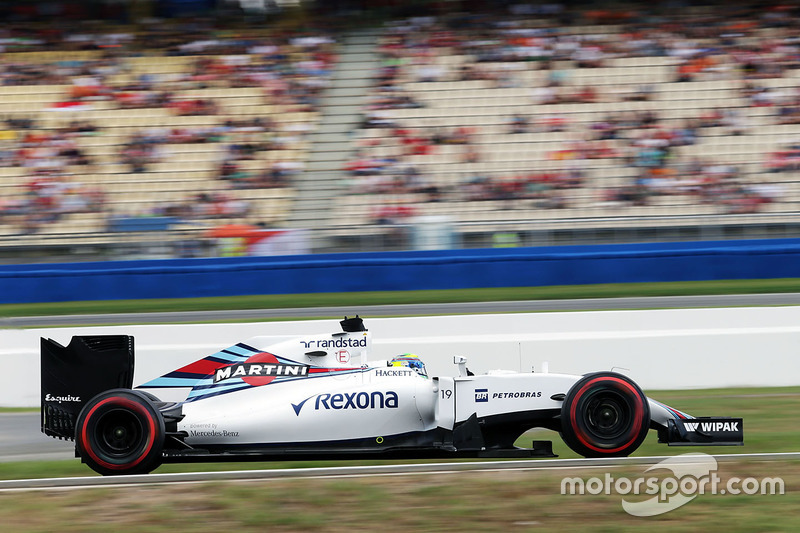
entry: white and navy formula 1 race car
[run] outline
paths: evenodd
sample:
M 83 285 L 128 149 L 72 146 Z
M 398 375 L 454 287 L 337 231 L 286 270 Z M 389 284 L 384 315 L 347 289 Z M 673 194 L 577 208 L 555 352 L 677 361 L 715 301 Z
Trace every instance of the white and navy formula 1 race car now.
M 454 377 L 431 377 L 419 357 L 408 354 L 388 360 L 367 361 L 371 337 L 359 317 L 343 319 L 341 333 L 295 337 L 255 337 L 131 389 L 135 357 L 132 336 L 75 336 L 66 347 L 43 337 L 41 344 L 42 398 L 41 429 L 47 435 L 76 441 L 76 455 L 100 474 L 146 474 L 165 462 L 330 458 L 553 457 L 551 441 L 534 441 L 531 448 L 517 448 L 514 443 L 528 429 L 540 427 L 558 431 L 569 448 L 586 457 L 627 456 L 637 449 L 650 429 L 657 430 L 660 442 L 676 445 L 741 445 L 744 437 L 741 418 L 695 418 L 647 397 L 630 378 L 612 371 L 578 375 L 497 371 L 475 376 L 467 370 L 464 358 L 455 357 Z M 185 400 L 176 403 L 160 401 L 158 395 L 175 388 L 185 389 Z

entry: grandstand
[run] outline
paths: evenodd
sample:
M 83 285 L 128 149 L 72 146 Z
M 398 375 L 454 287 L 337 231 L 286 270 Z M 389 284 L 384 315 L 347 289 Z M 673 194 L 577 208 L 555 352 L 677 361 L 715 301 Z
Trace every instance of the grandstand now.
M 768 56 L 781 68 L 750 78 L 738 63 L 720 63 L 686 81 L 678 81 L 685 59 L 669 54 L 651 56 L 606 47 L 601 64 L 582 68 L 574 58 L 549 59 L 544 67 L 535 61 L 521 62 L 509 49 L 509 25 L 480 36 L 496 48 L 489 60 L 481 60 L 481 53 L 462 53 L 473 27 L 458 34 L 435 24 L 412 28 L 407 21 L 398 32 L 388 32 L 388 54 L 397 64 L 391 89 L 416 105 L 382 108 L 379 124 L 361 130 L 361 145 L 371 158 L 390 161 L 387 169 L 401 182 L 404 166 L 423 176 L 421 181 L 437 190 L 435 201 L 412 185 L 379 187 L 378 194 L 343 197 L 340 212 L 349 213 L 352 226 L 374 221 L 374 203 L 387 201 L 413 207 L 412 214 L 443 214 L 473 231 L 526 230 L 535 243 L 565 232 L 571 240 L 583 230 L 588 240 L 615 231 L 628 238 L 666 238 L 743 236 L 774 231 L 781 235 L 797 222 L 798 185 L 789 172 L 778 174 L 766 164 L 770 156 L 796 143 L 797 124 L 778 124 L 780 102 L 797 100 L 797 74 L 793 49 L 789 57 Z M 563 36 L 575 43 L 624 42 L 626 29 L 617 25 L 588 25 L 529 33 L 535 40 L 557 42 Z M 602 141 L 593 126 L 610 121 L 609 116 L 645 113 L 655 118 L 653 125 L 639 126 Z M 465 159 L 463 146 L 432 141 L 442 132 L 461 128 L 472 130 L 470 142 L 477 157 Z M 398 131 L 409 131 L 433 145 L 429 151 L 410 154 L 397 140 Z M 784 35 L 773 28 L 757 28 L 747 38 L 747 46 L 759 46 Z M 667 162 L 649 166 L 635 159 L 652 146 L 665 152 Z M 581 185 L 554 186 L 529 175 L 576 176 Z M 771 100 L 758 105 L 743 89 L 750 82 Z M 491 185 L 479 201 L 467 192 L 475 183 Z M 692 141 L 675 143 L 671 137 L 685 129 L 691 131 Z M 699 126 L 710 109 L 721 115 L 717 123 Z M 561 97 L 542 102 L 537 89 L 547 88 Z M 511 25 L 512 31 L 538 28 L 536 20 Z M 510 128 L 515 119 L 534 127 L 519 133 Z M 451 42 L 438 46 L 428 36 L 445 35 Z M 470 77 L 477 68 L 485 72 L 481 80 Z M 579 94 L 591 87 L 591 97 L 581 100 Z M 633 189 L 634 201 L 619 192 Z M 667 150 L 647 141 L 670 143 Z M 374 175 L 358 180 L 374 185 Z M 553 73 L 559 74 L 559 85 L 552 84 Z M 709 38 L 706 47 L 719 46 Z M 376 175 L 387 174 L 384 166 Z
M 0 113 L 7 120 L 2 143 L 2 221 L 0 238 L 5 246 L 31 248 L 112 244 L 126 241 L 158 244 L 202 235 L 206 228 L 225 223 L 256 222 L 268 225 L 280 224 L 289 216 L 294 190 L 288 177 L 302 169 L 308 149 L 305 137 L 316 125 L 315 93 L 326 84 L 330 41 L 326 36 L 312 41 L 301 34 L 275 35 L 270 31 L 252 32 L 247 38 L 220 40 L 190 54 L 171 55 L 165 50 L 149 48 L 146 34 L 111 53 L 104 49 L 12 52 L 2 55 L 3 84 L 0 88 Z M 163 231 L 115 233 L 113 228 L 145 226 L 141 224 L 116 224 L 121 219 L 146 219 L 149 228 Z M 106 28 L 108 34 L 128 33 L 128 28 Z M 80 201 L 93 194 L 96 201 Z
M 658 22 L 608 21 L 583 12 L 568 26 L 547 17 L 494 14 L 475 25 L 452 16 L 394 20 L 382 27 L 332 34 L 303 28 L 245 29 L 246 37 L 223 35 L 206 43 L 194 32 L 161 48 L 160 27 L 138 35 L 132 27 L 108 27 L 102 35 L 127 36 L 110 48 L 75 49 L 74 40 L 64 39 L 62 50 L 9 50 L 0 57 L 0 114 L 7 122 L 0 134 L 0 247 L 7 257 L 48 250 L 172 254 L 172 242 L 203 238 L 213 226 L 244 223 L 311 230 L 314 252 L 409 247 L 404 229 L 415 227 L 415 220 L 443 220 L 459 235 L 461 246 L 490 246 L 497 234 L 514 234 L 513 244 L 776 236 L 791 235 L 797 229 L 800 184 L 795 177 L 800 128 L 793 118 L 800 105 L 800 51 L 786 27 L 794 12 L 741 25 L 747 14 L 725 21 L 698 7 L 690 16 L 720 31 L 700 34 L 696 23 L 680 28 L 667 17 Z

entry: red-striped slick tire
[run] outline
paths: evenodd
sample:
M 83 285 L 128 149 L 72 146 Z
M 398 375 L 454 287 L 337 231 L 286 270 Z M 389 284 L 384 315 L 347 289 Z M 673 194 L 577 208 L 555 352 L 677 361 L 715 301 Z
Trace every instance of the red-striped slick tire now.
M 160 465 L 165 435 L 164 418 L 146 395 L 138 391 L 127 389 L 112 389 L 99 394 L 90 400 L 83 408 L 77 419 L 76 428 L 76 444 L 78 452 L 83 461 L 98 473 L 105 475 L 138 474 L 149 473 Z
M 565 397 L 561 412 L 562 438 L 569 447 L 577 453 L 585 457 L 608 457 L 627 456 L 637 449 L 646 437 L 650 422 L 650 412 L 648 400 L 639 387 L 627 377 L 613 372 L 600 372 L 586 375 L 573 385 Z

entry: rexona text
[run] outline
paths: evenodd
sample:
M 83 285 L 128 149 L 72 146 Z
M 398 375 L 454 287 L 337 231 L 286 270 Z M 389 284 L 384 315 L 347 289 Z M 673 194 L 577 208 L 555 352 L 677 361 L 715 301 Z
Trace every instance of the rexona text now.
M 340 410 L 351 409 L 355 410 L 378 409 L 394 409 L 398 408 L 399 402 L 398 394 L 394 391 L 376 391 L 372 392 L 334 393 L 336 394 L 324 393 L 311 396 L 296 404 L 291 404 L 296 415 L 299 416 L 301 411 L 306 403 L 313 398 L 316 398 L 314 405 L 314 410 Z
M 316 398 L 315 409 L 365 409 L 388 408 L 398 408 L 398 396 L 396 392 L 392 391 L 388 391 L 384 393 L 376 391 L 369 393 L 365 392 L 336 394 L 321 394 Z

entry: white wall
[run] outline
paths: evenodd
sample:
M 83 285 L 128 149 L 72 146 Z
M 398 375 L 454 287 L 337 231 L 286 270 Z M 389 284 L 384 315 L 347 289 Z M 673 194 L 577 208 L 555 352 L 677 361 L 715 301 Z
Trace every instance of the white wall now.
M 467 356 L 469 368 L 477 373 L 496 368 L 539 372 L 544 361 L 548 362 L 550 371 L 580 374 L 596 370 L 617 370 L 629 375 L 646 389 L 713 388 L 735 386 L 784 386 L 800 384 L 800 307 L 777 307 L 681 310 L 570 312 L 364 319 L 373 336 L 373 359 L 383 359 L 399 353 L 415 352 L 425 361 L 431 375 L 453 375 L 452 355 Z M 65 345 L 72 335 L 125 333 L 136 336 L 136 385 L 253 336 L 319 333 L 339 331 L 338 320 L 301 321 L 236 324 L 76 327 L 0 331 L 0 406 L 36 406 L 39 402 L 39 337 L 49 337 Z

